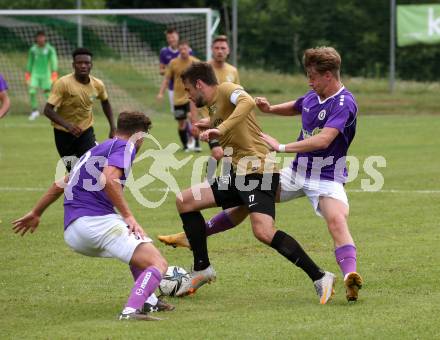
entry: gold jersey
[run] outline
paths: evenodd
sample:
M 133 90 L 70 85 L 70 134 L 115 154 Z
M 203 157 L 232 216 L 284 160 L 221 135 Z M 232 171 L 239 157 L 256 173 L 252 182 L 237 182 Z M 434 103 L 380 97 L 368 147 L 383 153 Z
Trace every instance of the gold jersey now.
M 174 105 L 176 106 L 180 105 L 184 105 L 189 102 L 189 99 L 180 76 L 193 62 L 197 62 L 200 60 L 192 56 L 189 56 L 188 59 L 182 59 L 179 55 L 179 57 L 172 59 L 168 66 L 165 74 L 167 78 L 174 81 Z
M 58 79 L 53 85 L 50 95 L 47 102 L 55 107 L 56 112 L 65 120 L 70 123 L 79 126 L 83 131 L 93 125 L 94 120 L 92 110 L 93 104 L 96 99 L 103 101 L 109 99 L 103 82 L 97 78 L 90 76 L 90 82 L 87 84 L 83 84 L 76 80 L 74 74 L 72 73 Z M 52 125 L 57 129 L 68 132 L 64 127 L 52 122 Z
M 224 150 L 225 156 L 232 156 L 232 166 L 238 175 L 254 173 L 270 173 L 278 171 L 275 165 L 275 153 L 270 151 L 268 146 L 263 140 L 260 135 L 262 131 L 256 119 L 255 108 L 255 103 L 252 97 L 239 85 L 228 82 L 218 85 L 215 97 L 212 102 L 207 104 L 209 113 L 211 126 L 217 128 L 222 134 L 218 141 Z
M 240 81 L 238 71 L 235 67 L 230 64 L 225 62 L 222 67 L 216 67 L 214 62 L 212 60 L 208 62 L 212 65 L 212 66 L 214 70 L 217 80 L 219 84 L 226 82 L 231 82 L 236 84 L 240 84 Z

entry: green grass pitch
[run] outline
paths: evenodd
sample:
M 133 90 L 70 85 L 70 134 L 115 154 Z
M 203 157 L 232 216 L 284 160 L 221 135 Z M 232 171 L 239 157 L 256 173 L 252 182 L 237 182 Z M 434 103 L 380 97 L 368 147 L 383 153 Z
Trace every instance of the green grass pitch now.
M 74 253 L 64 244 L 62 201 L 58 202 L 47 210 L 36 233 L 22 238 L 12 233 L 10 222 L 28 211 L 54 178 L 56 157 L 52 128 L 44 117 L 30 124 L 24 116 L 12 115 L 0 121 L 0 308 L 0 339 L 32 338 L 53 339 L 232 339 L 353 338 L 439 338 L 440 268 L 439 236 L 440 174 L 438 115 L 363 115 L 361 107 L 357 133 L 349 154 L 359 158 L 361 166 L 368 156 L 380 155 L 386 158 L 386 168 L 378 168 L 385 180 L 382 192 L 361 192 L 361 179 L 372 179 L 361 167 L 358 178 L 347 185 L 351 211 L 349 224 L 358 248 L 358 267 L 365 280 L 359 302 L 349 306 L 345 299 L 341 275 L 334 258 L 332 242 L 323 221 L 314 214 L 307 200 L 301 199 L 277 205 L 277 226 L 295 236 L 318 264 L 338 275 L 336 295 L 328 305 L 319 305 L 312 283 L 304 274 L 270 248 L 261 244 L 254 238 L 248 221 L 230 231 L 209 238 L 210 257 L 218 275 L 217 282 L 202 288 L 194 296 L 169 300 L 177 306 L 175 311 L 162 315 L 166 320 L 154 323 L 118 322 L 116 318 L 126 300 L 132 281 L 128 267 L 116 260 L 89 258 Z M 125 193 L 135 215 L 151 236 L 181 231 L 180 222 L 174 203 L 174 195 L 170 193 L 160 209 L 148 209 L 139 204 L 130 192 Z M 263 129 L 286 143 L 296 138 L 299 127 L 298 118 L 277 118 L 259 116 Z M 176 140 L 175 123 L 168 114 L 153 115 L 153 134 L 164 146 Z M 156 241 L 158 247 L 171 264 L 189 268 L 193 259 L 189 250 L 168 248 Z M 194 159 L 178 171 L 171 170 L 181 188 L 188 187 Z M 141 192 L 150 200 L 161 199 L 164 183 L 156 181 Z M 107 134 L 107 125 L 99 109 L 95 126 L 98 140 L 104 140 Z M 134 165 L 135 178 L 149 169 L 149 159 Z M 369 106 L 373 97 L 367 88 L 360 101 Z M 205 217 L 212 216 L 218 209 L 203 212 Z M 179 160 L 187 156 L 183 153 L 176 153 Z M 409 100 L 420 100 L 415 93 Z M 203 155 L 209 154 L 205 144 Z M 275 93 L 278 101 L 283 96 Z

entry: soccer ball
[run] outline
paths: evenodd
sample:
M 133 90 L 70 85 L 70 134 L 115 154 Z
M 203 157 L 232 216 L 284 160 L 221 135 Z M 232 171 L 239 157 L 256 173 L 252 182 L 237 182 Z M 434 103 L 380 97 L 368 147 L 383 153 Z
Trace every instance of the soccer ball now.
M 189 280 L 189 275 L 186 270 L 180 267 L 176 266 L 169 266 L 166 273 L 162 279 L 159 286 L 159 290 L 162 295 L 171 296 L 175 296 L 176 292 L 179 290 L 183 283 Z

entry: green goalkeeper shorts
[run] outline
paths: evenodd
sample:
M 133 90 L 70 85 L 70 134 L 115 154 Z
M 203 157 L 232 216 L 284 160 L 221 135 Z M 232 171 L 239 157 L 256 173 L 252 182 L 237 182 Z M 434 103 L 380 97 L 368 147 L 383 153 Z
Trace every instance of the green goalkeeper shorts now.
M 52 84 L 50 75 L 46 76 L 43 76 L 31 75 L 29 90 L 30 93 L 35 93 L 38 88 L 42 89 L 46 91 L 50 91 L 51 87 Z

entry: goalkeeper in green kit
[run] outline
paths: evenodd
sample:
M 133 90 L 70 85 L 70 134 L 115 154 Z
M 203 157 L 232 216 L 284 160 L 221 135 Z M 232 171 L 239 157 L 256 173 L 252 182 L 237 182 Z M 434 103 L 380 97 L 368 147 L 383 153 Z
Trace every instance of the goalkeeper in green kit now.
M 47 100 L 51 89 L 52 83 L 56 81 L 58 77 L 58 61 L 55 48 L 46 41 L 46 36 L 43 31 L 39 31 L 36 35 L 36 43 L 29 49 L 28 59 L 25 76 L 26 83 L 28 84 L 32 111 L 29 117 L 29 120 L 34 120 L 39 116 L 37 94 L 39 88 L 43 90 L 45 97 Z

